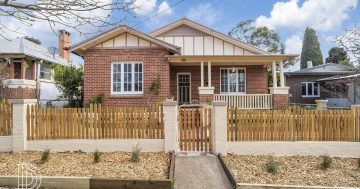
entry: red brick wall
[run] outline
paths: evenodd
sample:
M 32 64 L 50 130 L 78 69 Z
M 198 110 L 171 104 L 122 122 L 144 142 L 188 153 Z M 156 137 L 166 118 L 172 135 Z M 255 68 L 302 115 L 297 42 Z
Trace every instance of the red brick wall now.
M 274 94 L 273 97 L 273 108 L 276 109 L 283 108 L 287 108 L 289 105 L 289 96 L 286 94 Z
M 250 66 L 235 66 L 241 68 L 246 68 L 246 94 L 267 94 L 268 92 L 267 73 L 266 69 L 262 66 L 257 66 L 254 65 Z M 177 73 L 184 72 L 191 72 L 191 91 L 192 99 L 199 100 L 198 88 L 201 84 L 200 77 L 200 63 L 199 66 L 171 66 L 170 71 L 171 69 L 170 82 L 171 90 L 171 94 L 174 95 L 175 99 L 177 98 Z M 220 94 L 220 68 L 233 67 L 233 66 L 222 66 L 212 65 L 212 86 L 215 87 L 215 94 Z M 207 86 L 207 66 L 204 66 L 204 86 Z
M 6 98 L 7 99 L 36 99 L 36 89 L 32 88 L 0 88 L 0 95 Z
M 153 81 L 155 80 L 157 73 L 160 74 L 161 82 L 161 87 L 159 95 L 153 97 L 153 101 L 161 101 L 165 100 L 165 97 L 170 94 L 170 86 L 169 65 L 168 61 L 164 56 L 168 54 L 168 50 L 157 48 L 148 48 L 144 49 L 89 49 L 84 55 L 85 64 L 84 65 L 84 103 L 88 102 L 92 98 L 100 94 L 104 94 L 104 101 L 103 105 L 108 106 L 146 106 L 148 97 L 145 95 Z M 111 62 L 120 62 L 122 61 L 138 61 L 143 62 L 143 70 L 144 86 L 143 84 L 144 95 L 138 96 L 116 96 L 118 97 L 111 96 Z

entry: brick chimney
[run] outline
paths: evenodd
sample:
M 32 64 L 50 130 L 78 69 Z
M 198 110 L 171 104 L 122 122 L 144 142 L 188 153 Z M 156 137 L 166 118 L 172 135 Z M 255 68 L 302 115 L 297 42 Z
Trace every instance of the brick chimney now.
M 65 30 L 59 30 L 59 55 L 63 58 L 68 61 L 70 61 L 70 33 Z

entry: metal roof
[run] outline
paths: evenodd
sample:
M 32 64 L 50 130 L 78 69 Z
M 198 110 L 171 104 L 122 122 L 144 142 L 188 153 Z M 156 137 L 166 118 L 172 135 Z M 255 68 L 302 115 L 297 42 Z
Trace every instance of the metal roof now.
M 49 62 L 57 64 L 66 65 L 68 64 L 68 62 L 57 54 L 51 54 L 48 50 L 48 49 L 43 46 L 34 43 L 24 38 L 18 38 L 14 39 L 0 39 L 0 56 L 3 55 L 8 55 L 21 54 Z
M 351 67 L 340 64 L 332 63 L 328 63 L 324 64 L 296 71 L 290 72 L 286 72 L 287 75 L 306 75 L 310 74 L 315 75 L 320 74 L 318 75 L 325 74 L 337 74 L 350 73 L 354 73 L 355 71 L 355 69 Z

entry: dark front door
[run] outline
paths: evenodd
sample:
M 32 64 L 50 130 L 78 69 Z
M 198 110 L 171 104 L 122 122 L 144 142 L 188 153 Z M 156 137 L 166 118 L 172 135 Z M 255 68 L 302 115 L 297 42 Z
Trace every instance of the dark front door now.
M 191 100 L 191 77 L 190 73 L 178 73 L 177 78 L 177 98 L 179 102 L 180 105 L 185 104 L 189 104 Z

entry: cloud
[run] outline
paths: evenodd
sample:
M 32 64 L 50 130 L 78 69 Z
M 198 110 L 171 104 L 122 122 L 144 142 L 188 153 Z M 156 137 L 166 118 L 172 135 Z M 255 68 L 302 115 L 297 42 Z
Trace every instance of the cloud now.
M 156 7 L 157 0 L 136 0 L 133 2 L 134 8 L 135 15 L 136 14 L 142 16 L 147 15 L 154 11 Z
M 300 36 L 296 34 L 293 35 L 289 37 L 285 40 L 285 53 L 290 54 L 300 54 L 302 50 L 302 44 L 303 42 Z
M 173 13 L 172 9 L 171 8 L 167 2 L 168 1 L 164 1 L 159 5 L 157 13 L 161 13 L 163 15 L 172 15 Z
M 197 6 L 189 9 L 188 13 L 185 15 L 190 19 L 210 25 L 214 23 L 220 19 L 222 14 L 209 3 L 203 3 L 205 4 L 200 4 Z
M 279 2 L 275 3 L 269 17 L 261 15 L 256 20 L 256 26 L 267 26 L 272 29 L 286 28 L 289 29 L 303 29 L 308 26 L 310 26 L 320 31 L 329 31 L 340 27 L 342 22 L 348 18 L 350 11 L 355 9 L 357 5 L 357 0 L 305 0 L 301 5 L 300 0 L 292 0 L 285 2 Z

